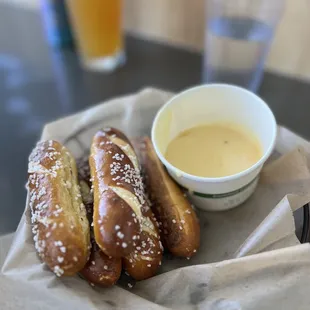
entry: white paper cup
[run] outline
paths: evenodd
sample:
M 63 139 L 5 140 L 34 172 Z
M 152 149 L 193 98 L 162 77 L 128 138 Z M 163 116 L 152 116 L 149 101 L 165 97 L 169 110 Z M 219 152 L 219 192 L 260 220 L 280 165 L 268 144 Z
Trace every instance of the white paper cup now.
M 276 141 L 277 127 L 275 117 L 266 103 L 256 95 L 242 88 L 224 84 L 209 84 L 189 89 L 175 96 L 160 109 L 155 118 L 152 129 L 152 141 L 156 152 L 161 161 L 166 167 L 169 173 L 176 181 L 180 185 L 188 190 L 188 196 L 195 206 L 204 210 L 217 211 L 229 209 L 241 204 L 253 193 L 258 182 L 258 177 L 263 165 L 272 152 Z M 172 139 L 185 130 L 197 126 L 217 122 L 225 122 L 234 123 L 250 130 L 260 141 L 263 151 L 263 155 L 259 161 L 249 168 L 239 173 L 229 176 L 214 178 L 201 177 L 185 173 L 167 161 L 164 155 L 168 145 Z

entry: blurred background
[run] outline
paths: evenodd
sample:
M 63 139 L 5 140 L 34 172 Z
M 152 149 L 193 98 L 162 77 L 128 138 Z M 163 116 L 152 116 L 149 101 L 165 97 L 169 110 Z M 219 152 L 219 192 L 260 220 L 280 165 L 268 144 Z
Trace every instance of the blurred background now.
M 180 0 L 159 0 L 155 1 L 141 0 L 124 0 L 124 13 L 123 17 L 124 21 L 123 25 L 125 30 L 129 33 L 139 37 L 154 40 L 178 47 L 196 51 L 202 51 L 204 46 L 205 16 L 205 4 L 206 0 L 196 0 L 192 1 Z M 304 78 L 310 78 L 310 64 L 307 58 L 310 52 L 310 38 L 308 30 L 310 27 L 310 4 L 308 0 L 286 0 L 286 5 L 283 17 L 276 32 L 270 53 L 267 59 L 266 65 L 267 69 L 292 76 L 296 76 Z M 5 2 L 33 11 L 39 10 L 41 0 L 0 0 L 0 3 Z
M 305 137 L 310 138 L 308 122 L 310 90 L 310 64 L 308 57 L 310 50 L 310 4 L 308 0 L 257 0 L 249 2 L 265 5 L 259 10 L 252 6 L 253 16 L 248 21 L 261 14 L 262 19 L 269 18 L 271 31 L 269 37 L 261 39 L 238 22 L 239 32 L 234 32 L 230 24 L 220 19 L 220 27 L 212 34 L 206 16 L 213 18 L 221 17 L 227 11 L 232 12 L 243 8 L 250 0 L 235 0 L 233 6 L 215 7 L 214 0 L 123 0 L 59 0 L 0 0 L 0 138 L 3 145 L 0 160 L 0 192 L 2 199 L 0 210 L 0 234 L 15 230 L 25 205 L 27 169 L 28 155 L 38 139 L 44 124 L 58 118 L 71 114 L 112 97 L 135 92 L 148 85 L 176 92 L 197 84 L 217 80 L 203 75 L 213 66 L 209 62 L 212 48 L 216 64 L 222 65 L 232 55 L 239 57 L 240 63 L 244 63 L 243 45 L 236 47 L 232 41 L 244 42 L 245 46 L 254 43 L 249 49 L 253 55 L 253 76 L 259 71 L 265 69 L 264 79 L 253 86 L 244 85 L 262 96 L 272 108 L 279 122 Z M 215 45 L 211 39 L 224 24 L 228 39 Z M 271 11 L 269 5 L 276 2 L 278 6 Z M 262 49 L 258 50 L 257 45 L 264 41 Z M 229 55 L 218 52 L 227 50 L 229 45 Z M 221 0 L 216 3 L 230 2 Z M 236 63 L 236 57 L 231 62 Z

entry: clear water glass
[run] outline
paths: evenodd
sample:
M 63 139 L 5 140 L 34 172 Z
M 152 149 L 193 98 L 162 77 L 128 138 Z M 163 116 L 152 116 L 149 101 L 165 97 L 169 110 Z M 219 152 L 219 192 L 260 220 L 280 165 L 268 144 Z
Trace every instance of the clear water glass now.
M 282 15 L 284 7 L 284 0 L 207 0 L 206 9 L 207 16 L 205 38 L 203 77 L 204 83 L 223 83 L 234 84 L 256 92 L 262 80 L 266 58 L 270 49 L 276 27 Z

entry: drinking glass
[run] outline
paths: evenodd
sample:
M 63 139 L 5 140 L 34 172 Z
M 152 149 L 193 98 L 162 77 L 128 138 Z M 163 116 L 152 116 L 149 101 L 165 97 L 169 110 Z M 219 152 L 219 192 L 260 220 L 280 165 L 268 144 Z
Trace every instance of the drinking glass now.
M 261 82 L 263 74 L 264 66 L 272 41 L 276 27 L 282 15 L 284 7 L 284 0 L 206 0 L 206 11 L 207 17 L 205 39 L 203 78 L 205 83 L 215 82 L 233 84 L 243 87 L 255 92 L 258 88 Z
M 86 68 L 101 71 L 111 71 L 125 62 L 125 58 L 122 25 L 122 0 L 66 0 L 70 18 L 77 43 L 82 63 Z

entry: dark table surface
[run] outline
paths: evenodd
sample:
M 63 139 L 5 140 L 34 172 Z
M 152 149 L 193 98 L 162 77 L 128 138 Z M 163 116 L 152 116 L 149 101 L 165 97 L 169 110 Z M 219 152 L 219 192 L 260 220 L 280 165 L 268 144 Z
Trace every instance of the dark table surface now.
M 40 15 L 36 12 L 14 7 L 7 4 L 0 4 L 0 134 L 2 147 L 0 162 L 0 194 L 1 198 L 0 213 L 0 235 L 15 230 L 25 205 L 26 191 L 24 186 L 26 182 L 28 155 L 38 138 L 45 123 L 88 107 L 111 97 L 137 91 L 146 86 L 151 86 L 176 91 L 201 83 L 202 58 L 200 54 L 181 50 L 129 37 L 126 39 L 127 64 L 116 72 L 107 75 L 83 71 L 79 65 L 77 57 L 73 50 L 58 50 L 49 47 L 44 37 Z M 276 116 L 279 123 L 288 127 L 303 136 L 310 139 L 308 120 L 310 113 L 310 84 L 272 74 L 266 73 L 259 94 L 270 105 Z

